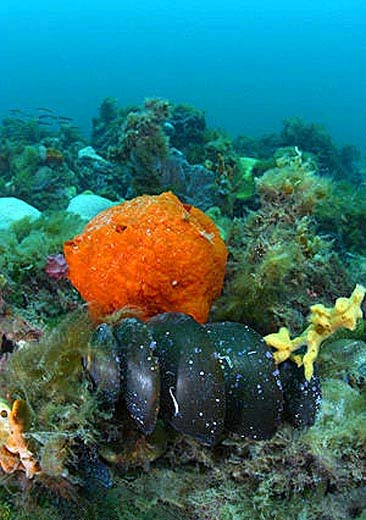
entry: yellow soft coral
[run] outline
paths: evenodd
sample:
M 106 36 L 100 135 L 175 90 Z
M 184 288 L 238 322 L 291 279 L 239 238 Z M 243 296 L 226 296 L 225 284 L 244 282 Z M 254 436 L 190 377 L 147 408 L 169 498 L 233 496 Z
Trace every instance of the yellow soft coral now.
M 305 371 L 305 377 L 309 381 L 313 374 L 313 365 L 317 357 L 321 343 L 338 329 L 342 327 L 352 330 L 356 329 L 357 320 L 363 317 L 361 308 L 361 304 L 364 298 L 366 290 L 362 285 L 357 285 L 349 298 L 338 298 L 333 308 L 328 308 L 321 304 L 316 304 L 310 308 L 309 327 L 298 337 L 291 339 L 288 329 L 283 327 L 276 333 L 268 335 L 264 338 L 267 344 L 273 348 L 278 349 L 274 353 L 274 357 L 277 363 L 283 362 L 291 356 L 298 366 L 304 365 Z M 307 350 L 304 356 L 291 354 L 303 346 L 307 346 Z
M 29 411 L 26 402 L 22 400 L 15 400 L 11 409 L 4 400 L 0 400 L 0 467 L 6 473 L 12 473 L 18 470 L 24 471 L 27 478 L 31 479 L 33 476 L 41 471 L 38 461 L 34 457 L 33 453 L 29 450 L 27 441 L 24 434 L 29 425 Z

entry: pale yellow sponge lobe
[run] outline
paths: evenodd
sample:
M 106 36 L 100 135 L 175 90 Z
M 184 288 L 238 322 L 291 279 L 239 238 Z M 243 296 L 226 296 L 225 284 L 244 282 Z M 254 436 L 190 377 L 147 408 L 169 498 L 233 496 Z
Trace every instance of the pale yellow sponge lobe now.
M 363 300 L 365 296 L 366 290 L 362 285 L 357 285 L 349 298 L 338 298 L 333 308 L 328 308 L 321 304 L 314 305 L 310 308 L 309 327 L 299 336 L 293 339 L 290 338 L 290 334 L 287 328 L 283 327 L 276 333 L 267 335 L 264 339 L 269 346 L 275 349 L 274 356 L 277 363 L 280 363 L 291 357 L 299 366 L 304 365 L 305 377 L 309 381 L 313 375 L 314 363 L 318 355 L 321 343 L 338 329 L 342 327 L 352 330 L 356 329 L 357 321 L 363 317 L 361 306 Z M 292 354 L 297 350 L 303 346 L 307 346 L 307 350 L 304 356 Z
M 28 447 L 28 440 L 25 434 L 30 425 L 30 414 L 28 406 L 24 400 L 18 399 L 13 402 L 12 408 L 2 399 L 0 399 L 0 468 L 4 473 L 9 474 L 19 470 L 24 471 L 27 478 L 31 479 L 37 474 L 42 472 L 38 461 Z

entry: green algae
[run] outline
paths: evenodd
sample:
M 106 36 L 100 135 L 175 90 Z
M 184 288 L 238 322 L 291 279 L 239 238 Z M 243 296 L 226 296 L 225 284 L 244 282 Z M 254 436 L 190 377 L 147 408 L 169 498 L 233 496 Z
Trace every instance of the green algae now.
M 240 321 L 246 323 L 263 334 L 277 330 L 279 326 L 288 326 L 294 331 L 301 331 L 306 327 L 305 317 L 310 305 L 320 300 L 330 305 L 336 297 L 349 292 L 353 284 L 344 261 L 334 250 L 332 241 L 327 237 L 317 233 L 316 220 L 316 212 L 319 204 L 330 198 L 330 183 L 315 173 L 309 163 L 303 163 L 300 155 L 288 162 L 287 158 L 282 166 L 266 172 L 257 182 L 261 206 L 257 211 L 250 212 L 246 217 L 234 219 L 227 242 L 230 253 L 223 296 L 217 301 L 214 316 L 215 320 Z
M 0 232 L 0 271 L 7 283 L 2 293 L 8 304 L 26 310 L 30 318 L 37 320 L 60 317 L 78 301 L 76 293 L 64 279 L 57 284 L 47 276 L 45 271 L 47 255 L 62 252 L 64 242 L 72 237 L 82 229 L 84 222 L 76 215 L 61 211 L 59 212 L 45 213 L 38 220 L 23 219 L 13 224 L 9 230 Z
M 365 445 L 366 439 L 366 394 L 360 392 L 342 380 L 330 379 L 324 382 L 322 386 L 323 396 L 323 400 L 320 413 L 317 421 L 314 427 L 304 434 L 304 441 L 309 444 L 313 453 L 317 453 L 328 460 L 340 459 L 347 460 L 348 457 L 353 457 L 355 462 L 359 451 Z M 362 480 L 359 468 L 353 467 L 353 481 Z
M 328 204 L 321 205 L 318 212 L 319 220 L 323 229 L 331 233 L 336 230 L 338 242 L 343 249 L 354 255 L 361 255 L 365 256 L 366 252 L 365 233 L 366 235 L 366 187 L 362 183 L 356 186 L 348 180 L 333 183 L 331 196 Z

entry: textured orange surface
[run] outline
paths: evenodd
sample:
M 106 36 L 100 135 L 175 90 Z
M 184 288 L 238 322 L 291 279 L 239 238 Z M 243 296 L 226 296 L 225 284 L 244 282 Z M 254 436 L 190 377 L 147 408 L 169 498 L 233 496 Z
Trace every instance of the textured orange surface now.
M 64 252 L 69 269 L 68 278 L 88 303 L 92 317 L 96 319 L 125 307 L 133 307 L 141 310 L 145 319 L 162 312 L 182 312 L 190 315 L 200 322 L 206 322 L 212 301 L 221 291 L 226 267 L 227 249 L 211 219 L 196 208 L 183 205 L 173 193 L 167 192 L 157 196 L 142 196 L 105 210 L 88 223 L 82 234 L 65 243 Z

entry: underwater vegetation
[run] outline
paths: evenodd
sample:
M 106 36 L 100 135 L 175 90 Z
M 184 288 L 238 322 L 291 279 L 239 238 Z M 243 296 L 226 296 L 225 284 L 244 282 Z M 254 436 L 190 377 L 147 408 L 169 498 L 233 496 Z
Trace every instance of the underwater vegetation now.
M 147 99 L 143 106 L 120 107 L 115 99 L 107 98 L 100 104 L 98 116 L 93 119 L 92 144 L 95 154 L 82 153 L 87 142 L 72 123 L 62 119 L 60 124 L 57 114 L 45 112 L 34 118 L 19 118 L 17 113 L 5 120 L 0 130 L 0 194 L 22 198 L 39 209 L 66 209 L 69 200 L 77 193 L 89 190 L 115 201 L 148 193 L 153 194 L 171 190 L 185 203 L 194 205 L 205 211 L 214 206 L 227 216 L 242 215 L 250 207 L 257 206 L 255 179 L 276 165 L 276 160 L 296 147 L 302 151 L 304 159 L 313 162 L 314 170 L 324 176 L 341 180 L 348 185 L 362 177 L 359 162 L 359 152 L 349 146 L 339 150 L 323 127 L 297 119 L 287 120 L 279 137 L 272 137 L 272 146 L 266 146 L 270 138 L 254 140 L 243 137 L 234 140 L 222 130 L 212 129 L 206 123 L 204 113 L 192 106 L 172 103 L 161 99 Z M 30 123 L 40 131 L 30 138 L 27 132 Z M 50 127 L 43 124 L 48 121 L 43 116 L 51 117 L 57 123 Z M 337 165 L 328 164 L 332 159 Z
M 121 177 L 126 178 L 126 170 L 130 176 L 126 199 L 146 193 L 152 194 L 171 190 L 185 202 L 206 210 L 212 206 L 218 206 L 226 213 L 231 214 L 236 200 L 250 198 L 254 192 L 254 184 L 251 177 L 243 167 L 240 157 L 235 152 L 230 138 L 222 132 L 209 129 L 206 124 L 204 113 L 191 106 L 179 104 L 175 105 L 160 99 L 146 100 L 144 106 L 119 109 L 115 100 L 108 98 L 100 105 L 99 116 L 93 120 L 93 128 L 92 143 L 96 150 L 108 159 L 120 173 L 120 178 L 115 180 L 121 190 Z
M 32 427 L 36 433 L 31 438 L 30 445 L 44 446 L 36 455 L 43 460 L 42 467 L 46 468 L 46 475 L 59 477 L 67 475 L 67 470 L 62 465 L 62 461 L 68 457 L 68 451 L 88 424 L 88 435 L 92 434 L 93 408 L 86 383 L 80 383 L 80 362 L 81 350 L 86 344 L 90 328 L 87 316 L 70 318 L 50 334 L 47 340 L 42 338 L 39 342 L 31 342 L 22 354 L 18 351 L 10 357 L 2 374 L 1 381 L 2 392 L 9 392 L 17 399 L 23 399 L 27 404 L 27 413 L 32 419 Z M 28 438 L 29 424 L 22 428 Z M 22 466 L 14 469 L 22 471 Z M 83 413 L 84 408 L 89 410 Z
M 285 324 L 295 331 L 303 330 L 308 307 L 321 295 L 325 304 L 350 291 L 353 282 L 347 270 L 347 263 L 333 248 L 332 238 L 317 230 L 317 209 L 330 203 L 332 186 L 329 179 L 319 176 L 313 169 L 313 164 L 295 153 L 295 157 L 284 156 L 277 160 L 277 166 L 267 171 L 256 181 L 260 206 L 258 210 L 250 212 L 247 217 L 234 219 L 227 242 L 230 254 L 224 292 L 214 309 L 214 319 L 240 321 L 248 324 L 263 334 L 270 332 Z
M 11 450 L 13 466 L 0 455 L 2 468 L 7 476 L 6 487 L 11 490 L 14 504 L 24 475 L 33 484 L 28 492 L 31 511 L 45 503 L 55 508 L 56 518 L 62 517 L 62 510 L 71 512 L 76 492 L 80 509 L 74 518 L 86 518 L 89 510 L 98 511 L 110 501 L 125 515 L 131 507 L 143 507 L 146 513 L 150 506 L 137 501 L 126 492 L 160 476 L 164 485 L 166 473 L 175 483 L 178 478 L 191 486 L 174 501 L 167 485 L 166 496 L 158 501 L 170 509 L 176 507 L 189 518 L 199 514 L 208 519 L 214 507 L 239 507 L 243 500 L 240 488 L 256 496 L 249 510 L 256 516 L 261 511 L 281 511 L 280 498 L 286 488 L 286 496 L 295 509 L 299 509 L 306 493 L 311 492 L 316 497 L 311 510 L 322 510 L 320 501 L 334 492 L 325 490 L 331 485 L 341 494 L 352 482 L 361 485 L 364 479 L 358 468 L 363 456 L 358 447 L 364 437 L 365 400 L 364 385 L 357 389 L 340 380 L 331 380 L 326 389 L 325 409 L 309 433 L 293 434 L 284 424 L 280 425 L 280 417 L 298 428 L 313 424 L 319 405 L 319 378 L 313 376 L 308 386 L 301 368 L 287 361 L 277 369 L 270 351 L 258 334 L 239 323 L 211 323 L 200 325 L 184 314 L 169 313 L 157 316 L 145 323 L 135 318 L 123 319 L 112 325 L 102 324 L 95 329 L 85 312 L 68 318 L 38 341 L 30 342 L 12 354 L 1 371 L 1 389 L 8 399 L 2 402 L 1 438 L 6 450 Z M 350 397 L 348 414 L 360 414 L 347 433 L 336 408 L 339 397 L 335 389 Z M 144 466 L 158 457 L 167 462 L 147 475 L 137 473 L 125 481 L 123 476 L 128 468 Z M 231 491 L 219 506 L 210 494 L 219 492 L 220 482 Z M 360 300 L 350 297 L 347 307 L 355 318 L 359 315 Z M 212 454 L 192 444 L 192 437 L 207 445 L 220 443 Z M 348 438 L 349 457 L 340 463 L 345 434 Z M 18 417 L 19 430 L 8 428 L 12 412 Z M 239 435 L 222 442 L 223 428 Z M 181 440 L 169 431 L 168 424 L 185 435 Z M 344 325 L 339 301 L 333 310 Z M 125 505 L 115 486 L 126 488 L 122 495 L 129 498 Z M 331 342 L 324 347 L 331 357 L 333 348 Z M 343 365 L 343 370 L 350 374 L 354 365 Z M 345 350 L 338 348 L 335 353 L 339 358 Z M 159 410 L 165 426 L 157 418 Z M 333 451 L 334 442 L 338 442 L 338 449 Z M 223 509 L 218 518 L 225 518 Z
M 282 133 L 254 140 L 243 136 L 236 140 L 206 124 L 204 113 L 196 108 L 159 99 L 147 100 L 142 106 L 120 107 L 114 98 L 106 98 L 93 122 L 92 147 L 70 122 L 43 116 L 24 120 L 16 114 L 4 122 L 0 133 L 0 195 L 20 197 L 44 212 L 39 218 L 20 220 L 0 231 L 0 444 L 0 518 L 163 519 L 175 518 L 232 520 L 273 518 L 364 519 L 366 508 L 365 432 L 366 412 L 366 335 L 362 312 L 364 288 L 366 277 L 363 174 L 356 148 L 338 148 L 324 128 L 297 119 L 285 121 Z M 65 210 L 71 198 L 85 190 L 108 198 L 104 206 L 120 201 L 88 222 Z
M 339 180 L 351 179 L 356 182 L 360 177 L 360 170 L 359 163 L 361 156 L 361 152 L 354 145 L 345 145 L 339 148 L 334 142 L 331 136 L 323 125 L 307 122 L 298 117 L 284 119 L 280 134 L 269 134 L 257 139 L 254 139 L 247 136 L 240 136 L 234 141 L 235 149 L 242 155 L 246 155 L 266 160 L 271 159 L 279 148 L 293 147 L 297 146 L 301 150 L 306 153 L 316 162 L 318 171 L 323 175 L 327 175 Z
M 52 254 L 58 254 L 62 251 L 64 242 L 82 229 L 84 222 L 76 215 L 61 211 L 60 212 L 46 213 L 36 220 L 22 219 L 16 222 L 7 230 L 0 230 L 0 271 L 2 279 L 1 294 L 10 307 L 21 308 L 27 317 L 35 322 L 44 323 L 47 319 L 59 317 L 74 308 L 78 301 L 77 296 L 65 279 L 57 283 L 46 273 L 47 257 Z
M 67 201 L 75 194 L 78 184 L 74 170 L 72 156 L 74 146 L 81 147 L 84 141 L 78 128 L 71 124 L 71 118 L 47 112 L 36 115 L 20 114 L 16 111 L 13 116 L 5 119 L 0 129 L 0 159 L 1 169 L 0 192 L 2 196 L 16 196 L 42 210 L 47 209 L 66 209 Z
M 169 150 L 169 141 L 168 136 L 163 130 L 163 126 L 169 117 L 170 111 L 170 106 L 168 102 L 164 100 L 153 99 L 145 101 L 144 108 L 136 112 L 130 111 L 127 115 L 117 147 L 112 153 L 117 157 L 128 162 L 132 172 L 133 182 L 135 186 L 136 193 L 154 193 L 154 191 L 159 184 L 158 174 L 159 170 L 158 164 L 168 156 Z
M 340 251 L 347 252 L 351 255 L 356 255 L 365 256 L 366 251 L 364 238 L 366 231 L 366 186 L 362 183 L 355 186 L 344 181 L 335 183 L 332 188 L 332 192 L 329 205 L 321 207 L 318 216 L 319 223 L 324 232 L 334 233 L 335 228 L 337 231 L 337 244 Z

